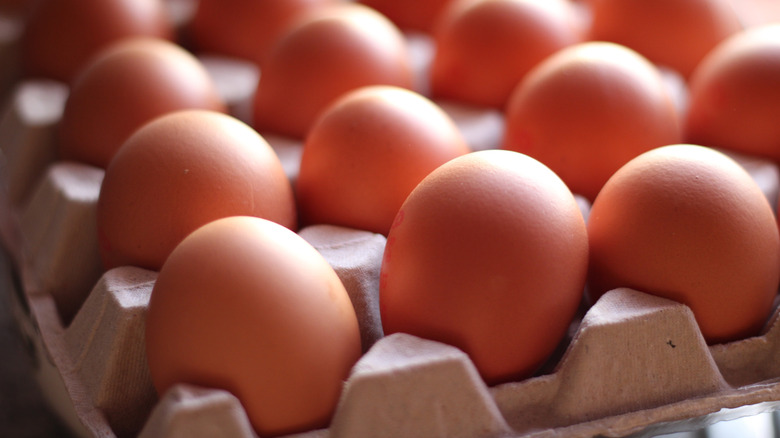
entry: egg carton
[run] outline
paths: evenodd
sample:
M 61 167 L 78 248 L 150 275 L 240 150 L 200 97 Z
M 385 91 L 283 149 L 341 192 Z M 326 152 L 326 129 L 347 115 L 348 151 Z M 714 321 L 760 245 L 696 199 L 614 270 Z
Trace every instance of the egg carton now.
M 719 419 L 775 408 L 780 401 L 780 330 L 775 313 L 763 335 L 722 345 L 706 346 L 689 309 L 684 305 L 629 289 L 617 289 L 603 296 L 577 323 L 563 354 L 551 371 L 522 381 L 487 387 L 466 355 L 455 347 L 402 334 L 383 336 L 378 311 L 378 276 L 385 239 L 379 234 L 327 225 L 304 227 L 299 233 L 323 254 L 343 280 L 358 313 L 365 353 L 346 380 L 341 399 L 330 428 L 294 435 L 300 437 L 355 436 L 453 437 L 566 436 L 620 436 L 697 427 Z M 61 288 L 49 289 L 60 272 L 85 271 L 90 264 L 75 251 L 55 250 L 70 235 L 83 233 L 99 184 L 94 168 L 68 162 L 50 165 L 26 207 L 4 219 L 3 239 L 17 269 L 19 294 L 14 295 L 14 312 L 35 353 L 38 377 L 57 410 L 80 436 L 255 436 L 238 400 L 226 391 L 180 384 L 158 398 L 151 383 L 144 350 L 144 315 L 157 273 L 133 267 L 121 267 L 102 273 L 69 323 L 63 323 Z M 42 212 L 49 219 L 33 226 L 24 221 L 33 212 Z M 61 270 L 42 270 L 37 265 L 69 267 Z
M 536 376 L 520 381 L 486 387 L 467 355 L 454 347 L 404 334 L 384 335 L 379 315 L 378 278 L 386 238 L 379 234 L 329 225 L 315 225 L 298 232 L 324 255 L 344 283 L 358 315 L 364 353 L 346 381 L 330 427 L 290 436 L 299 438 L 388 436 L 395 437 L 526 437 L 647 435 L 699 428 L 717 421 L 777 409 L 780 405 L 780 318 L 776 309 L 761 335 L 731 343 L 707 346 L 687 306 L 629 289 L 612 290 L 578 316 L 554 357 Z M 10 268 L 4 277 L 16 320 L 31 349 L 36 377 L 54 409 L 77 436 L 199 437 L 204 436 L 256 437 L 239 401 L 227 391 L 182 384 L 159 396 L 152 387 L 144 349 L 145 313 L 157 273 L 133 267 L 101 271 L 95 231 L 95 207 L 104 171 L 86 165 L 57 161 L 52 139 L 69 89 L 61 83 L 41 80 L 18 81 L 18 74 L 7 61 L 0 70 L 0 92 L 6 103 L 0 117 L 0 235 Z M 244 121 L 251 121 L 251 102 L 259 71 L 250 64 L 214 55 L 201 55 L 233 115 Z M 501 113 L 448 102 L 438 102 L 456 123 L 474 150 L 496 148 L 504 130 Z M 732 155 L 750 172 L 774 207 L 777 200 L 780 175 L 776 166 L 761 159 Z M 299 140 L 264 134 L 279 156 L 290 180 L 295 181 L 302 148 Z M 418 78 L 422 78 L 432 51 L 431 41 L 420 35 L 408 34 Z M 0 59 L 11 59 L 19 24 L 0 18 Z M 686 101 L 678 77 L 667 71 L 666 77 L 681 109 Z M 588 201 L 576 198 L 587 218 Z M 424 93 L 428 84 L 418 80 L 417 90 Z
M 358 315 L 364 353 L 347 380 L 330 428 L 293 435 L 302 438 L 337 436 L 471 437 L 620 436 L 692 429 L 723 419 L 774 409 L 780 404 L 780 316 L 775 312 L 762 335 L 726 344 L 707 346 L 687 306 L 629 289 L 612 290 L 579 316 L 557 354 L 537 376 L 521 381 L 486 387 L 467 355 L 454 347 L 404 334 L 383 335 L 379 314 L 378 281 L 385 240 L 383 235 L 331 225 L 314 225 L 298 232 L 324 255 L 344 283 Z M 14 313 L 35 357 L 37 378 L 54 408 L 78 436 L 140 436 L 144 437 L 255 436 L 239 401 L 227 391 L 182 384 L 159 396 L 151 385 L 144 347 L 144 317 L 157 273 L 129 266 L 101 272 L 95 232 L 95 208 L 104 171 L 84 164 L 56 161 L 52 141 L 68 90 L 64 85 L 49 81 L 25 81 L 17 83 L 0 118 L 0 146 L 3 189 L 0 226 L 3 245 L 12 262 Z M 442 104 L 476 148 L 490 148 L 501 135 L 502 121 L 498 113 L 454 104 Z M 760 159 L 736 155 L 775 206 L 780 178 L 777 166 Z M 286 137 L 267 137 L 281 158 L 290 179 L 295 180 L 302 144 Z M 217 80 L 226 97 L 236 117 L 246 117 L 252 89 Z M 205 60 L 215 78 L 240 72 L 250 78 L 256 72 L 237 61 L 216 57 Z M 577 198 L 586 217 L 590 205 L 582 198 Z

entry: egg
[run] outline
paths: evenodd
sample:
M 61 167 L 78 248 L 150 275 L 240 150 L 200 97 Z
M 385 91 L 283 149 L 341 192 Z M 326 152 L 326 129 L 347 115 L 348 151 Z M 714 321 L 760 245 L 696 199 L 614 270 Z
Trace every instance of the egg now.
M 589 295 L 593 301 L 607 290 L 624 286 L 684 303 L 690 307 L 707 342 L 720 343 L 757 335 L 771 314 L 780 279 L 780 240 L 772 208 L 764 195 L 746 171 L 730 158 L 718 151 L 697 145 L 670 145 L 644 153 L 623 166 L 608 182 L 593 203 L 588 222 L 590 249 Z
M 277 156 L 265 140 L 249 126 L 228 115 L 206 110 L 182 110 L 163 115 L 145 124 L 130 136 L 106 170 L 96 209 L 101 259 L 105 268 L 130 265 L 158 271 L 170 253 L 182 239 L 202 225 L 222 217 L 238 215 L 257 216 L 276 222 L 288 228 L 296 228 L 296 214 L 292 188 Z
M 134 36 L 143 36 L 167 39 L 173 38 L 173 29 L 167 13 L 165 2 L 161 0 L 47 0 L 35 1 L 30 14 L 26 19 L 23 33 L 20 40 L 21 65 L 25 76 L 50 78 L 69 83 L 93 56 L 110 44 L 124 38 Z
M 375 9 L 387 17 L 400 28 L 407 31 L 414 31 L 426 33 L 431 33 L 434 28 L 436 23 L 443 11 L 453 0 L 358 0 L 363 4 Z
M 622 44 L 635 50 L 653 62 L 673 69 L 688 78 L 702 58 L 724 39 L 740 31 L 743 27 L 729 0 L 590 0 L 592 20 L 589 38 L 596 40 L 609 41 Z
M 65 104 L 57 135 L 57 152 L 60 159 L 77 161 L 103 168 L 107 167 L 110 161 L 124 141 L 143 124 L 156 117 L 176 110 L 194 108 L 225 112 L 225 105 L 204 66 L 191 54 L 179 46 L 167 41 L 153 38 L 128 38 L 120 41 L 110 46 L 87 65 L 75 81 Z
M 588 241 L 584 219 L 570 190 L 548 167 L 525 155 L 506 150 L 484 150 L 455 158 L 430 173 L 411 193 L 399 211 L 388 236 L 380 273 L 380 314 L 385 335 L 402 332 L 456 346 L 468 354 L 485 381 L 490 385 L 528 377 L 548 358 L 565 335 L 581 301 L 588 263 Z
M 327 427 L 338 402 L 344 381 L 362 352 L 357 318 L 347 293 L 335 272 L 315 249 L 292 231 L 275 223 L 255 217 L 228 217 L 211 222 L 196 230 L 179 244 L 164 265 L 153 287 L 147 313 L 145 336 L 150 375 L 159 395 L 179 382 L 227 390 L 238 398 L 256 432 L 261 436 L 274 436 Z
M 215 53 L 249 60 L 260 66 L 273 43 L 300 17 L 322 6 L 335 3 L 335 0 L 198 0 L 191 20 L 186 24 L 185 33 L 188 41 L 197 52 Z
M 470 151 L 461 133 L 447 114 L 430 100 L 410 90 L 389 86 L 367 86 L 348 92 L 327 108 L 313 126 L 305 142 L 296 187 L 297 202 L 303 224 L 328 223 L 377 232 L 386 235 L 401 205 L 412 190 L 426 175 L 447 161 Z
M 343 93 L 362 86 L 373 85 L 392 85 L 411 89 L 413 84 L 406 43 L 400 31 L 388 19 L 372 9 L 356 3 L 346 3 L 320 9 L 301 20 L 284 34 L 270 50 L 260 80 L 254 104 L 254 126 L 261 132 L 270 132 L 303 139 L 321 111 Z
M 506 129 L 502 148 L 531 155 L 549 167 L 562 178 L 574 193 L 582 195 L 592 201 L 611 175 L 632 158 L 651 149 L 681 142 L 680 121 L 669 88 L 664 82 L 656 67 L 636 52 L 618 44 L 603 42 L 585 42 L 562 49 L 538 64 L 513 91 L 506 109 Z
M 512 91 L 529 70 L 541 61 L 559 50 L 580 41 L 579 29 L 575 24 L 573 8 L 567 0 L 457 0 L 445 9 L 433 33 L 437 49 L 431 65 L 431 84 L 433 97 L 464 102 L 469 104 L 503 109 Z
M 685 127 L 685 141 L 693 143 L 722 148 L 767 158 L 780 162 L 780 111 L 780 23 L 752 28 L 734 35 L 717 46 L 699 65 L 690 80 L 690 102 Z

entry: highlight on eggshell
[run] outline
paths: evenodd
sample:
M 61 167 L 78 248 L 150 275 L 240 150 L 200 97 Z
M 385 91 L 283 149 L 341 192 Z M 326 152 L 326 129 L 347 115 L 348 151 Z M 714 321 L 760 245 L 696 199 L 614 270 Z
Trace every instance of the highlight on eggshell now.
M 205 224 L 189 235 L 176 247 L 160 271 L 152 291 L 146 319 L 145 344 L 151 379 L 160 397 L 175 384 L 183 383 L 229 391 L 240 401 L 252 426 L 260 436 L 275 436 L 326 428 L 336 408 L 344 382 L 361 354 L 361 343 L 355 311 L 341 281 L 325 259 L 301 237 L 281 225 L 255 217 L 227 217 Z
M 31 5 L 20 40 L 20 63 L 25 77 L 36 78 L 48 78 L 70 83 L 91 59 L 107 46 L 124 38 L 144 36 L 171 40 L 174 36 L 165 1 L 161 0 L 47 0 L 43 1 L 28 1 Z
M 185 25 L 184 32 L 187 43 L 198 53 L 209 53 L 241 58 L 262 66 L 270 48 L 285 31 L 304 15 L 324 6 L 335 4 L 336 0 L 198 0 L 192 17 Z
M 780 24 L 772 24 L 747 29 L 722 42 L 705 57 L 690 79 L 690 104 L 685 126 L 685 141 L 721 148 L 766 158 L 780 164 L 780 53 Z
M 436 49 L 431 68 L 431 79 L 432 95 L 436 98 L 448 99 L 479 106 L 485 106 L 503 109 L 513 89 L 534 66 L 557 51 L 580 41 L 581 37 L 575 18 L 573 7 L 568 0 L 455 0 L 444 10 L 433 33 Z
M 430 100 L 410 90 L 391 86 L 366 86 L 346 93 L 326 108 L 313 126 L 305 141 L 296 188 L 297 202 L 302 224 L 328 223 L 387 234 L 398 210 L 411 191 L 428 173 L 450 160 L 471 151 L 457 127 L 447 114 Z
M 303 139 L 322 110 L 342 94 L 359 87 L 370 85 L 391 85 L 411 89 L 414 83 L 405 40 L 399 29 L 388 19 L 371 8 L 355 3 L 345 3 L 318 9 L 300 20 L 282 36 L 270 50 L 259 83 L 254 103 L 254 127 L 261 132 L 268 132 Z
M 589 296 L 593 302 L 606 291 L 619 287 L 627 287 L 684 303 L 690 307 L 706 341 L 711 344 L 732 341 L 758 335 L 770 316 L 780 280 L 780 239 L 774 213 L 766 197 L 748 173 L 736 162 L 719 151 L 696 145 L 670 145 L 649 151 L 633 159 L 613 175 L 596 198 L 592 206 L 587 224 L 590 247 Z
M 104 268 L 130 265 L 158 271 L 172 250 L 190 233 L 202 225 L 222 217 L 240 215 L 263 217 L 292 229 L 297 228 L 297 214 L 291 185 L 275 152 L 257 132 L 239 120 L 221 113 L 203 110 L 181 110 L 158 117 L 139 128 L 123 145 L 106 170 L 96 209 L 100 253 Z
M 681 123 L 667 84 L 663 80 L 657 68 L 638 53 L 621 45 L 605 42 L 585 42 L 562 49 L 538 64 L 514 90 L 506 109 L 506 131 L 501 148 L 527 154 L 539 160 L 558 174 L 574 193 L 581 195 L 592 201 L 611 175 L 631 159 L 642 153 L 657 147 L 681 142 Z
M 729 0 L 590 0 L 592 21 L 588 38 L 594 40 L 609 41 L 624 45 L 635 50 L 655 63 L 673 69 L 688 78 L 705 55 L 726 38 L 742 30 L 739 18 Z
M 588 241 L 584 219 L 571 192 L 559 177 L 537 160 L 516 152 L 501 150 L 488 150 L 471 153 L 451 160 L 430 173 L 411 193 L 399 211 L 388 236 L 380 275 L 380 312 L 385 335 L 401 332 L 453 345 L 466 352 L 485 381 L 490 385 L 529 377 L 547 360 L 565 336 L 583 296 L 588 260 Z
M 57 151 L 59 159 L 77 161 L 103 168 L 107 166 L 125 140 L 140 126 L 158 116 L 178 110 L 189 109 L 200 109 L 225 112 L 226 107 L 211 77 L 199 60 L 180 46 L 166 40 L 154 38 L 137 37 L 124 39 L 109 46 L 88 63 L 72 84 L 57 132 Z

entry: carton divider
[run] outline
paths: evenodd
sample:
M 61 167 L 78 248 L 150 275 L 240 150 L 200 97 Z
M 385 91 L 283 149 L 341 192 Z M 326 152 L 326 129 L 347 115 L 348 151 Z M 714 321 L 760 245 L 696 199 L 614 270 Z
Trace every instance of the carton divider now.
M 117 436 L 137 436 L 158 398 L 150 378 L 145 349 L 145 317 L 149 299 L 157 273 L 129 266 L 110 269 L 101 278 L 70 325 L 63 333 L 65 343 L 75 371 L 84 384 L 92 404 L 103 412 Z
M 53 409 L 77 436 L 90 437 L 98 436 L 109 437 L 115 436 L 104 415 L 91 402 L 80 380 L 74 371 L 64 345 L 63 330 L 53 299 L 48 295 L 27 295 L 31 310 L 30 316 L 22 325 L 35 343 L 35 354 L 38 365 L 36 372 L 36 378 L 40 386 L 46 389 L 44 393 Z
M 552 374 L 494 388 L 493 393 L 502 412 L 514 429 L 521 432 L 537 429 L 568 427 L 572 425 L 668 405 L 730 389 L 717 368 L 690 310 L 687 306 L 626 288 L 609 291 L 586 313 L 568 349 Z
M 330 429 L 331 434 L 342 437 L 386 436 L 391 437 L 491 437 L 507 435 L 511 432 L 478 372 L 465 353 L 454 347 L 401 333 L 397 333 L 383 337 L 355 365 L 347 381 Z
M 100 277 L 102 271 L 97 239 L 96 206 L 104 171 L 87 165 L 68 162 L 56 162 L 49 167 L 31 197 L 28 204 L 21 211 L 19 219 L 22 236 L 22 256 L 26 258 L 36 279 L 37 286 L 44 293 L 51 294 L 54 298 L 63 321 L 68 324 L 81 306 L 91 289 Z
M 257 436 L 254 432 L 244 411 L 237 398 L 227 391 L 200 387 L 186 384 L 178 384 L 169 389 L 162 397 L 139 436 L 139 438 L 155 438 L 159 437 L 182 438 L 210 438 L 214 437 L 237 438 L 253 438 Z

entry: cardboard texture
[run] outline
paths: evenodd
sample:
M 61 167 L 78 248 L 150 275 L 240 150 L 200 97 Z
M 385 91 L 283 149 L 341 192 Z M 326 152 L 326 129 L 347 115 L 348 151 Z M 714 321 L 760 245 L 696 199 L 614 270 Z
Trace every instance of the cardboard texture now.
M 696 428 L 721 420 L 776 409 L 780 406 L 780 318 L 776 311 L 760 336 L 720 345 L 706 345 L 687 306 L 626 288 L 613 290 L 580 315 L 553 365 L 530 379 L 487 387 L 466 354 L 454 347 L 404 334 L 383 335 L 379 315 L 378 277 L 386 238 L 373 233 L 320 224 L 299 231 L 329 261 L 347 289 L 358 316 L 364 353 L 347 380 L 330 427 L 289 436 L 299 438 L 387 436 L 398 437 L 531 437 L 644 435 Z M 19 290 L 11 297 L 20 329 L 31 344 L 38 380 L 57 412 L 78 436 L 204 437 L 256 437 L 237 398 L 224 390 L 179 384 L 164 394 L 156 394 L 151 383 L 144 350 L 144 315 L 157 273 L 127 266 L 104 272 L 100 269 L 94 215 L 103 171 L 89 166 L 55 161 L 52 139 L 68 91 L 63 84 L 44 81 L 17 82 L 0 117 L 0 186 L 0 237 L 17 270 Z M 495 147 L 504 127 L 500 113 L 442 103 L 475 149 Z M 215 77 L 241 71 L 243 80 L 233 83 L 223 78 L 220 87 L 239 119 L 251 93 L 252 74 L 242 63 L 212 57 L 208 68 Z M 774 207 L 777 199 L 780 173 L 775 165 L 752 157 L 735 156 L 752 175 Z M 268 137 L 294 183 L 303 144 L 294 139 Z M 0 19 L 0 61 L 15 49 L 15 34 Z M 419 72 L 428 67 L 421 59 L 433 53 L 429 42 L 410 34 Z M 186 21 L 188 0 L 170 2 Z M 1 62 L 0 87 L 10 70 Z M 578 197 L 582 212 L 587 218 L 588 202 Z
M 10 200 L 14 205 L 21 205 L 46 169 L 56 158 L 54 143 L 56 125 L 61 117 L 65 102 L 69 92 L 67 86 L 59 82 L 46 80 L 28 80 L 19 83 L 14 89 L 11 97 L 4 107 L 0 122 L 0 150 L 5 158 L 3 165 L 4 180 Z
M 144 340 L 146 310 L 157 273 L 133 267 L 121 267 L 106 272 L 97 283 L 73 321 L 64 332 L 65 343 L 73 362 L 74 371 L 84 383 L 91 403 L 103 412 L 112 428 L 120 436 L 136 436 L 146 420 L 157 397 L 149 375 Z
M 35 280 L 41 292 L 51 294 L 55 299 L 61 318 L 66 322 L 70 321 L 78 310 L 101 273 L 100 255 L 98 250 L 96 222 L 96 205 L 104 172 L 100 169 L 76 163 L 59 162 L 50 166 L 20 217 L 22 240 L 22 251 L 35 275 Z
M 711 357 L 690 311 L 686 306 L 631 290 L 623 289 L 609 292 L 590 309 L 580 324 L 578 331 L 555 373 L 544 379 L 546 390 L 538 391 L 527 390 L 524 383 L 510 384 L 495 388 L 494 394 L 505 415 L 517 431 L 534 426 L 538 428 L 556 428 L 664 405 L 716 392 L 727 387 Z M 540 398 L 524 396 L 535 392 L 544 397 Z
M 276 153 L 281 163 L 286 175 L 290 181 L 294 190 L 295 188 L 300 168 L 300 163 L 303 151 L 303 141 L 285 136 L 265 133 L 261 133 L 262 135 Z
M 248 124 L 253 120 L 253 102 L 257 85 L 260 75 L 259 68 L 252 63 L 233 58 L 215 55 L 200 55 L 199 59 L 213 79 L 219 94 L 223 97 L 229 113 L 240 120 Z
M 381 234 L 329 225 L 314 225 L 300 230 L 299 234 L 320 252 L 331 265 L 344 285 L 357 314 L 362 346 L 364 352 L 383 336 L 379 306 L 379 277 L 386 238 Z
M 403 334 L 393 334 L 382 339 L 356 364 L 345 386 L 339 406 L 330 429 L 331 435 L 342 437 L 452 437 L 493 437 L 509 435 L 510 430 L 473 364 L 463 352 L 453 347 Z
M 248 419 L 238 399 L 227 391 L 202 388 L 190 385 L 181 384 L 173 387 L 166 393 L 150 416 L 146 425 L 140 433 L 139 438 L 154 438 L 158 437 L 179 438 L 220 438 L 243 437 L 250 438 L 255 436 Z
M 438 100 L 436 102 L 452 119 L 463 135 L 466 142 L 472 150 L 481 150 L 499 148 L 503 137 L 504 129 L 503 115 L 500 111 L 493 109 L 487 109 L 477 108 L 455 102 Z

